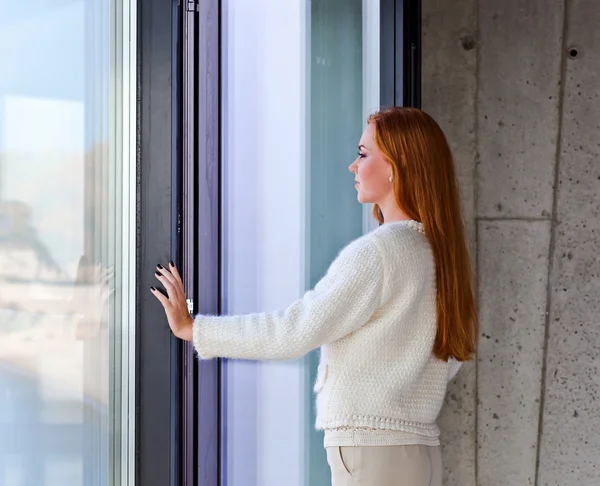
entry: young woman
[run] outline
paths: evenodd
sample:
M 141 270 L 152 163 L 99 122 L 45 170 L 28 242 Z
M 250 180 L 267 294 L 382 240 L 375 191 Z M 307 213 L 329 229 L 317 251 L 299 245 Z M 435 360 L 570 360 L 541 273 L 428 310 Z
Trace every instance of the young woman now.
M 176 337 L 193 342 L 201 359 L 220 357 L 244 359 L 291 359 L 321 346 L 321 358 L 315 390 L 317 397 L 317 428 L 325 430 L 325 444 L 334 486 L 442 486 L 442 465 L 436 421 L 443 403 L 448 381 L 457 373 L 460 363 L 473 358 L 479 332 L 469 259 L 451 150 L 441 129 L 428 114 L 413 108 L 390 108 L 371 115 L 359 144 L 359 156 L 348 168 L 354 173 L 359 202 L 374 204 L 374 216 L 381 226 L 352 242 L 341 251 L 320 283 L 284 311 L 237 316 L 189 316 L 180 275 L 172 262 L 168 269 L 158 264 L 157 279 L 165 286 L 167 297 L 153 287 L 152 292 L 163 305 L 171 328 Z

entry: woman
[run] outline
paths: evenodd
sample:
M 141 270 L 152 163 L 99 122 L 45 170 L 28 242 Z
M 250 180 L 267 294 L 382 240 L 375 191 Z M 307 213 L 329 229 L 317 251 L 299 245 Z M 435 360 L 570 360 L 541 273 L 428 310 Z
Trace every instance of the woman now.
M 470 267 L 451 152 L 441 128 L 425 112 L 410 108 L 391 108 L 371 115 L 359 144 L 359 156 L 348 168 L 355 176 L 359 202 L 374 203 L 374 216 L 382 226 L 356 240 L 341 251 L 320 283 L 284 311 L 240 316 L 189 316 L 180 276 L 172 262 L 169 269 L 158 265 L 157 278 L 165 286 L 168 297 L 152 287 L 152 292 L 164 306 L 171 329 L 177 337 L 193 342 L 201 359 L 224 357 L 243 359 L 290 359 L 321 346 L 321 358 L 315 390 L 317 397 L 317 429 L 325 429 L 325 445 L 334 485 L 402 486 L 441 485 L 442 465 L 436 420 L 443 403 L 448 381 L 455 375 L 461 362 L 473 358 L 478 334 L 478 323 L 472 287 Z

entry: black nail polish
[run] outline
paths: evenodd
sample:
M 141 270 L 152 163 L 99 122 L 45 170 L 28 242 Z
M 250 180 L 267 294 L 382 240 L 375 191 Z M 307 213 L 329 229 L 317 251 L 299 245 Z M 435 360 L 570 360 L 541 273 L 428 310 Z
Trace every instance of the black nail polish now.
M 175 265 L 173 261 L 171 261 L 169 262 L 170 266 L 175 267 Z
M 157 268 L 161 269 L 165 269 L 164 268 L 160 263 L 159 265 L 158 263 Z
M 159 272 L 155 272 L 155 276 L 159 277 L 162 276 Z
M 152 291 L 156 291 L 156 288 L 153 286 L 150 287 Z

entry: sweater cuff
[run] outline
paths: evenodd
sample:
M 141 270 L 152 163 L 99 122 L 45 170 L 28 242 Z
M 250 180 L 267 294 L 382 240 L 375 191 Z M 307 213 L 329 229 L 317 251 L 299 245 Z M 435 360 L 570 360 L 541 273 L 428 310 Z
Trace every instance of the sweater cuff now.
M 209 316 L 198 315 L 194 317 L 193 328 L 193 344 L 199 359 L 204 360 L 209 360 L 218 357 L 215 350 L 210 348 L 210 344 L 211 340 L 208 331 L 208 325 L 210 320 Z

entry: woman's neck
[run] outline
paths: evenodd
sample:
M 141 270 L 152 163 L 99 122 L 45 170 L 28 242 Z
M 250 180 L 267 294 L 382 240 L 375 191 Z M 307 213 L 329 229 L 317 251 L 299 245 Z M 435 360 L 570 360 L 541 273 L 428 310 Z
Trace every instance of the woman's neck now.
M 388 223 L 402 221 L 411 220 L 411 218 L 405 213 L 394 203 L 394 207 L 384 207 L 380 206 L 380 209 L 383 216 L 384 223 Z

